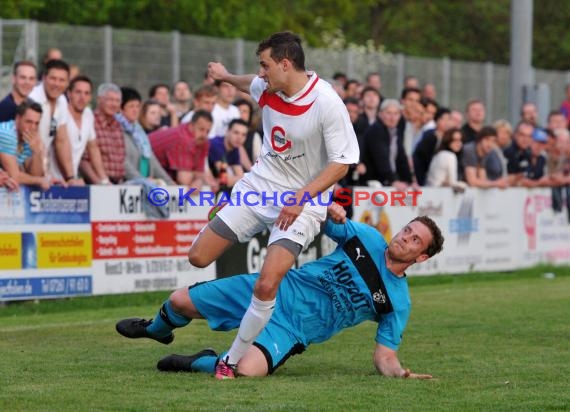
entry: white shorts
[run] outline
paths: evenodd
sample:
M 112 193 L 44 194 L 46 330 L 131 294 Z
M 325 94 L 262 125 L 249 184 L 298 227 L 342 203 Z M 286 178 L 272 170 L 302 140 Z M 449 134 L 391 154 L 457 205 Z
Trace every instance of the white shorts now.
M 274 224 L 284 205 L 279 201 L 280 193 L 293 191 L 278 187 L 248 173 L 244 178 L 238 181 L 234 187 L 231 196 L 232 202 L 219 211 L 217 215 L 236 235 L 239 242 L 247 242 L 256 234 L 266 229 L 270 231 L 268 245 L 282 239 L 288 239 L 301 245 L 305 251 L 321 229 L 321 223 L 326 219 L 326 206 L 317 204 L 313 205 L 307 204 L 295 221 L 286 231 L 280 229 Z M 268 199 L 273 193 L 277 193 L 277 204 L 272 201 L 262 201 L 261 193 L 266 193 Z M 243 195 L 248 192 L 253 194 L 248 197 L 248 202 L 244 202 Z M 252 205 L 256 199 L 260 202 L 256 205 Z M 254 193 L 258 193 L 257 199 Z

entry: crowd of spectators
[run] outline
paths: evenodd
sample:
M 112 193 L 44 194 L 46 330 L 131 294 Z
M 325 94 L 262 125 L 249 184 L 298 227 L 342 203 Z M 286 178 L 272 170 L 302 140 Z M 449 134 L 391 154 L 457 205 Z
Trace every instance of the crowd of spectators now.
M 32 61 L 19 61 L 14 65 L 11 91 L 0 102 L 0 185 L 15 191 L 20 184 L 38 185 L 44 190 L 53 185 L 115 184 L 180 185 L 199 190 L 206 186 L 215 191 L 229 191 L 237 179 L 251 168 L 261 150 L 262 135 L 257 104 L 230 84 L 213 82 L 207 75 L 194 92 L 188 83 L 181 80 L 172 85 L 157 83 L 150 88 L 147 99 L 131 87 L 105 83 L 97 86 L 76 66 L 67 64 L 59 50 L 51 49 L 46 53 L 40 72 Z M 361 154 L 360 160 L 339 184 L 347 186 L 392 186 L 398 189 L 447 186 L 459 192 L 470 186 L 483 188 L 532 187 L 552 187 L 554 208 L 561 209 L 570 192 L 570 85 L 566 89 L 567 98 L 558 109 L 551 111 L 545 124 L 539 124 L 537 106 L 530 102 L 522 105 L 519 120 L 513 125 L 503 119 L 487 119 L 484 103 L 476 98 L 467 102 L 464 109 L 444 107 L 438 103 L 436 87 L 432 83 L 421 84 L 417 77 L 407 75 L 398 98 L 383 96 L 381 73 L 369 73 L 364 82 L 336 73 L 330 83 L 344 101 L 357 136 Z M 93 92 L 96 102 L 92 111 Z

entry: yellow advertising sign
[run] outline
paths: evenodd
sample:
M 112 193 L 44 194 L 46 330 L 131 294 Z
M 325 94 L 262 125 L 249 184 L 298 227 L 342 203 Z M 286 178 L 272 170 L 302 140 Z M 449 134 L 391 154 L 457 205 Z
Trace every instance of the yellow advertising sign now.
M 84 267 L 91 267 L 92 253 L 91 232 L 44 232 L 42 233 L 37 233 L 37 246 L 38 268 Z
M 0 233 L 0 269 L 21 269 L 21 261 L 22 263 L 21 254 L 21 233 Z

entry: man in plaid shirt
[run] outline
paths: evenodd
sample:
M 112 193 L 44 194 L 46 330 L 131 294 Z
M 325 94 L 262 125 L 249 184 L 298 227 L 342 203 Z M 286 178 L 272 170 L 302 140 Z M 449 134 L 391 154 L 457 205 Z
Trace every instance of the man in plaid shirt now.
M 110 181 L 115 184 L 123 183 L 125 179 L 125 169 L 124 165 L 126 152 L 122 128 L 115 118 L 115 114 L 119 111 L 121 100 L 121 91 L 119 87 L 112 83 L 103 83 L 98 87 L 97 107 L 94 112 L 95 122 L 96 141 L 99 147 L 104 168 Z M 98 176 L 91 164 L 88 154 L 85 151 L 80 167 L 81 172 L 88 183 L 110 183 L 101 176 Z
M 177 184 L 183 185 L 200 190 L 205 181 L 204 170 L 209 148 L 208 133 L 212 125 L 212 116 L 208 111 L 198 110 L 193 115 L 191 121 L 173 128 L 157 130 L 148 136 L 154 153 L 161 165 Z

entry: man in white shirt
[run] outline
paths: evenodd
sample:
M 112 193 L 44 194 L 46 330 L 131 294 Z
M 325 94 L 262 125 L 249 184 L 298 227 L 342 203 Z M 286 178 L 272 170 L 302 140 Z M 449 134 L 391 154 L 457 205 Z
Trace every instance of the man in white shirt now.
M 264 229 L 270 230 L 267 254 L 254 290 L 251 303 L 243 318 L 238 334 L 227 356 L 219 364 L 216 371 L 216 379 L 235 378 L 235 365 L 249 350 L 258 350 L 252 343 L 271 318 L 279 285 L 302 249 L 307 247 L 319 231 L 321 224 L 326 219 L 326 204 L 317 201 L 317 196 L 324 193 L 327 200 L 332 186 L 347 173 L 350 164 L 358 163 L 359 155 L 358 143 L 345 106 L 331 85 L 320 79 L 316 73 L 306 71 L 304 53 L 299 36 L 289 32 L 274 34 L 259 44 L 257 51 L 260 64 L 259 75 L 231 75 L 221 63 L 209 63 L 209 73 L 215 80 L 230 83 L 256 100 L 261 108 L 264 132 L 262 152 L 254 166 L 234 187 L 232 196 L 235 200 L 238 193 L 255 192 L 261 194 L 258 205 L 247 204 L 229 205 L 222 209 L 196 239 L 189 250 L 189 260 L 194 266 L 203 267 L 209 265 L 236 241 L 245 242 Z
M 234 105 L 232 104 L 236 97 L 236 87 L 230 83 L 226 82 L 216 81 L 216 85 L 218 90 L 218 94 L 216 103 L 212 112 L 212 116 L 214 121 L 208 137 L 211 139 L 218 136 L 224 136 L 231 121 L 240 117 L 239 109 Z
M 53 175 L 58 174 L 63 176 L 65 183 L 71 185 L 80 185 L 84 184 L 82 180 L 77 178 L 73 171 L 71 152 L 71 146 L 68 138 L 66 125 L 68 116 L 67 102 L 63 94 L 69 83 L 69 65 L 61 60 L 51 60 L 46 63 L 45 72 L 42 83 L 38 84 L 30 93 L 29 98 L 40 104 L 42 108 L 42 114 L 39 126 L 39 133 L 45 149 L 46 157 L 44 161 L 44 168 L 48 173 Z M 57 162 L 49 162 L 49 159 L 55 159 Z M 55 152 L 54 158 L 49 154 Z
M 87 76 L 79 75 L 72 80 L 67 91 L 68 103 L 68 119 L 66 124 L 67 132 L 71 146 L 73 175 L 78 175 L 79 164 L 85 150 L 87 150 L 92 165 L 98 179 L 93 183 L 100 184 L 108 184 L 109 180 L 104 169 L 99 148 L 96 141 L 96 136 L 94 124 L 95 119 L 92 111 L 89 105 L 92 98 L 92 82 Z M 56 160 L 52 157 L 52 161 Z

